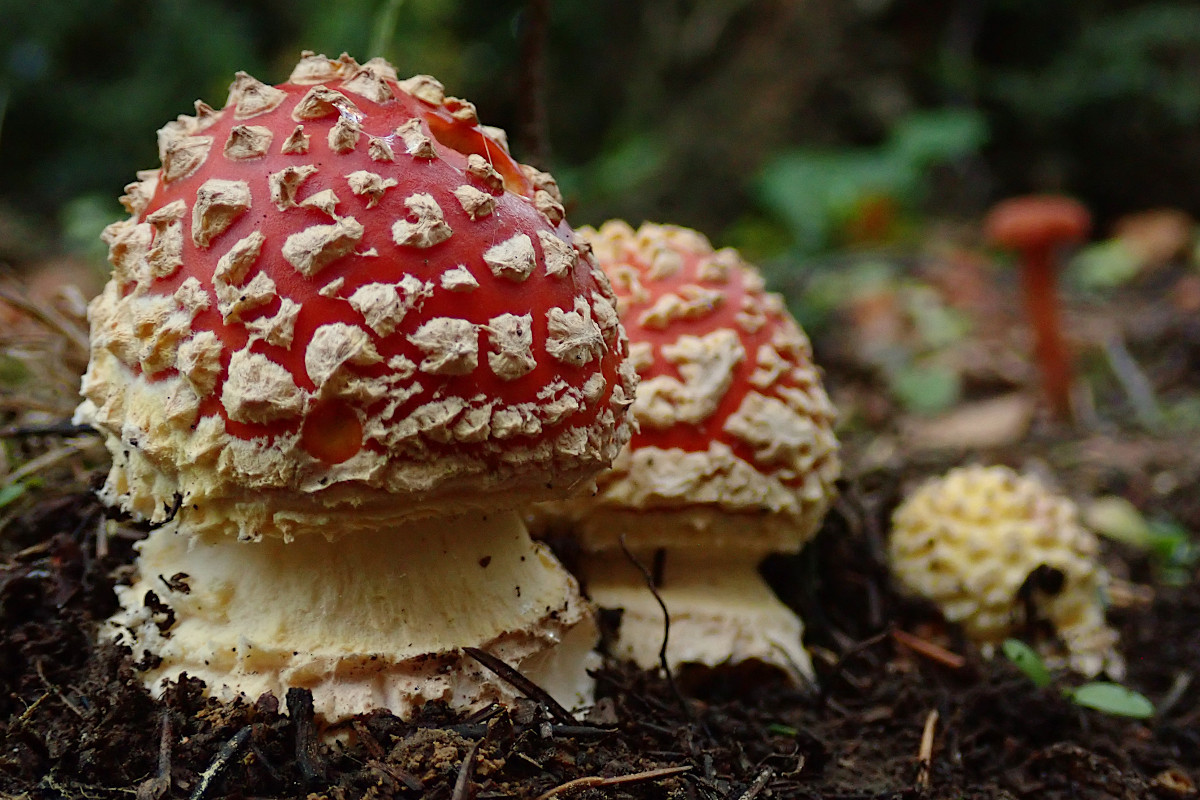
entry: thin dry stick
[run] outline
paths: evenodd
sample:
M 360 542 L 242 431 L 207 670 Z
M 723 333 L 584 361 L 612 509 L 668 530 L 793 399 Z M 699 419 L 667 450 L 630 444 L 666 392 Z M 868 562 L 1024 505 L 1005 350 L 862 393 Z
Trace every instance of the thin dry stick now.
M 935 730 L 939 715 L 937 709 L 932 709 L 926 718 L 921 738 L 918 755 L 918 772 L 916 780 L 917 786 L 923 790 L 928 790 L 931 783 L 931 770 Z
M 215 786 L 228 768 L 237 758 L 249 739 L 253 726 L 248 724 L 235 733 L 231 739 L 222 745 L 211 764 L 201 775 L 190 796 L 190 800 L 203 800 Z
M 15 483 L 30 475 L 52 466 L 80 452 L 84 448 L 72 444 L 68 444 L 47 452 L 27 462 L 20 467 L 4 477 L 4 484 L 10 484 Z
M 145 780 L 138 786 L 135 796 L 136 800 L 160 800 L 171 787 L 171 745 L 173 737 L 173 728 L 169 711 L 164 709 L 161 714 L 160 746 L 157 771 L 155 775 Z
M 535 800 L 546 800 L 579 788 L 587 788 L 606 787 L 661 779 L 688 772 L 693 768 L 689 765 L 684 766 L 660 768 L 643 772 L 611 777 L 589 776 L 578 778 L 561 784 L 538 796 Z
M 622 532 L 619 538 L 619 543 L 626 557 L 642 575 L 646 585 L 662 612 L 663 616 L 663 635 L 659 653 L 659 662 L 669 686 L 685 715 L 691 721 L 695 721 L 690 705 L 686 701 L 676 683 L 667 659 L 667 653 L 670 631 L 670 616 L 666 605 L 658 592 L 652 573 L 641 563 L 627 546 L 625 536 Z
M 557 721 L 566 724 L 576 723 L 574 716 L 544 689 L 525 676 L 516 669 L 499 658 L 478 648 L 464 647 L 462 651 L 530 698 L 539 701 Z
M 740 797 L 739 800 L 754 800 L 766 787 L 774 776 L 774 771 L 770 766 L 764 767 L 747 789 Z
M 456 780 L 450 800 L 467 800 L 469 788 L 473 778 L 476 755 L 482 740 L 477 740 L 470 748 L 464 757 L 457 774 Z
M 33 318 L 47 328 L 60 334 L 83 354 L 90 353 L 89 336 L 50 307 L 40 305 L 23 296 L 8 283 L 0 283 L 0 300 Z
M 900 644 L 923 656 L 953 669 L 962 668 L 966 662 L 965 658 L 942 647 L 900 629 L 892 629 L 891 636 Z
M 0 439 L 37 437 L 44 436 L 71 437 L 86 435 L 100 435 L 98 431 L 90 425 L 85 424 L 75 425 L 68 420 L 64 420 L 59 422 L 47 424 L 13 426 L 0 428 Z
M 44 672 L 42 661 L 39 659 L 35 661 L 35 669 L 38 676 L 45 688 L 54 693 L 64 705 L 81 718 L 85 716 L 83 712 L 63 693 L 61 689 L 50 682 Z

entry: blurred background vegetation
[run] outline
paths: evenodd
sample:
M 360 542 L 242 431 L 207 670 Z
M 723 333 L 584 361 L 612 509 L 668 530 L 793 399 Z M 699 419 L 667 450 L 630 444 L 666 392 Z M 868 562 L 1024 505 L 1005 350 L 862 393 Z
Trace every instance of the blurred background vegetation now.
M 483 121 L 508 128 L 517 157 L 550 169 L 564 186 L 575 225 L 613 217 L 677 222 L 701 229 L 719 243 L 739 245 L 756 261 L 795 264 L 845 246 L 900 243 L 934 220 L 974 220 L 996 197 L 1033 190 L 1066 191 L 1085 199 L 1103 225 L 1123 213 L 1154 206 L 1200 211 L 1200 5 L 1191 0 L 617 0 L 601 3 L 578 0 L 339 0 L 63 0 L 37 5 L 0 0 L 0 257 L 16 268 L 49 252 L 103 256 L 95 237 L 102 224 L 121 215 L 115 199 L 137 169 L 157 165 L 154 131 L 200 98 L 220 107 L 233 73 L 241 68 L 270 83 L 284 80 L 301 49 L 390 58 L 402 75 L 426 71 L 478 105 Z

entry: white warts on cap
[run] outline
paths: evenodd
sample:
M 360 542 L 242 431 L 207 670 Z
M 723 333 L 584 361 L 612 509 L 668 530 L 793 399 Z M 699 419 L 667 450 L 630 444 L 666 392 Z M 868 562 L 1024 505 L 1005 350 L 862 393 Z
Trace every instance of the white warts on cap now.
M 546 350 L 552 357 L 561 362 L 579 366 L 585 365 L 595 358 L 599 358 L 606 349 L 602 334 L 598 325 L 592 319 L 590 306 L 584 299 L 576 297 L 574 303 L 574 310 L 569 312 L 556 307 L 548 310 L 548 334 L 546 342 Z
M 451 237 L 452 229 L 445 223 L 443 213 L 440 207 L 429 193 L 416 193 L 405 199 L 405 205 L 413 219 L 402 219 L 395 222 L 392 229 L 393 238 L 397 245 L 421 248 L 428 248 L 445 241 Z
M 296 105 L 292 112 L 292 118 L 298 122 L 311 119 L 317 119 L 336 114 L 347 114 L 357 118 L 361 118 L 361 112 L 355 104 L 342 93 L 324 86 L 314 86 Z
M 421 121 L 417 118 L 413 118 L 402 124 L 396 129 L 396 133 L 404 143 L 406 152 L 416 158 L 431 159 L 437 156 L 430 137 L 425 134 Z
M 302 183 L 317 172 L 317 167 L 313 165 L 304 165 L 286 168 L 268 175 L 268 181 L 272 202 L 278 210 L 283 211 L 296 206 L 296 195 Z
M 456 292 L 464 292 L 471 291 L 479 287 L 479 283 L 465 265 L 459 265 L 444 272 L 440 277 L 440 283 L 443 289 Z
M 352 217 L 345 217 L 330 225 L 315 225 L 288 237 L 282 249 L 283 257 L 305 277 L 311 277 L 334 261 L 350 253 L 362 238 L 364 231 L 363 226 Z
M 146 221 L 152 225 L 154 230 L 153 241 L 146 255 L 147 262 L 151 277 L 158 279 L 170 277 L 182 264 L 183 235 L 181 221 L 187 210 L 186 204 L 181 200 L 176 200 L 147 216 Z
M 397 180 L 393 178 L 384 178 L 378 174 L 364 170 L 357 170 L 345 176 L 352 192 L 356 195 L 367 197 L 367 208 L 374 208 L 387 190 L 397 185 Z
M 483 260 L 497 277 L 504 277 L 517 282 L 523 282 L 532 272 L 536 264 L 536 255 L 529 235 L 517 234 L 485 251 Z
M 571 245 L 554 234 L 546 231 L 539 230 L 538 235 L 542 248 L 546 272 L 550 276 L 559 277 L 573 269 L 578 264 L 578 254 Z
M 251 193 L 247 182 L 216 179 L 209 179 L 198 189 L 196 201 L 192 210 L 192 223 L 191 235 L 194 244 L 199 247 L 208 247 L 213 238 L 224 232 L 235 219 L 251 207 Z
M 262 126 L 255 126 L 237 125 L 232 128 L 224 145 L 223 153 L 226 158 L 237 161 L 254 159 L 264 157 L 269 150 L 273 137 L 273 133 L 269 128 Z
M 328 133 L 327 141 L 331 150 L 340 154 L 348 153 L 354 149 L 362 133 L 361 127 L 355 119 L 342 114 Z
M 239 350 L 232 353 L 227 377 L 222 388 L 221 402 L 231 420 L 250 423 L 264 423 L 298 416 L 304 411 L 305 395 L 296 385 L 287 369 L 259 353 L 252 353 L 247 350 Z
M 346 364 L 365 366 L 378 363 L 383 360 L 372 343 L 369 334 L 359 327 L 342 323 L 330 323 L 317 328 L 305 351 L 305 370 L 319 393 L 331 379 Z
M 431 283 L 423 281 L 408 273 L 397 283 L 372 283 L 366 284 L 355 290 L 347 300 L 363 316 L 367 325 L 381 337 L 390 335 L 414 307 L 418 308 L 424 299 L 432 294 L 433 288 Z
M 536 366 L 536 361 L 532 353 L 532 315 L 527 313 L 521 316 L 506 313 L 492 318 L 485 328 L 494 351 L 488 353 L 488 362 L 493 372 L 502 379 L 508 381 L 514 380 L 526 374 Z
M 488 216 L 493 212 L 495 205 L 495 198 L 491 195 L 472 186 L 463 184 L 452 191 L 464 210 L 472 220 Z
M 478 335 L 476 325 L 467 320 L 449 317 L 437 317 L 426 322 L 407 338 L 427 356 L 418 367 L 424 372 L 443 375 L 464 375 L 474 371 L 478 362 Z
M 244 72 L 237 72 L 234 81 L 231 85 L 226 105 L 234 105 L 234 118 L 241 120 L 264 114 L 278 107 L 287 96 L 286 92 L 263 83 Z

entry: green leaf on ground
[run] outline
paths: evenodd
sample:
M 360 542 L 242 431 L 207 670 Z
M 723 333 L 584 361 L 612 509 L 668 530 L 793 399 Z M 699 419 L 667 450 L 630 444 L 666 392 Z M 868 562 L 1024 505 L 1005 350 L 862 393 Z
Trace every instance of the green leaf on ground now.
M 1052 679 L 1049 671 L 1044 662 L 1032 647 L 1019 639 L 1005 639 L 1002 645 L 1002 653 L 1040 689 L 1050 685 Z
M 1143 719 L 1153 716 L 1155 712 L 1154 705 L 1143 695 L 1116 683 L 1106 682 L 1089 682 L 1066 692 L 1066 696 L 1076 704 L 1112 715 Z

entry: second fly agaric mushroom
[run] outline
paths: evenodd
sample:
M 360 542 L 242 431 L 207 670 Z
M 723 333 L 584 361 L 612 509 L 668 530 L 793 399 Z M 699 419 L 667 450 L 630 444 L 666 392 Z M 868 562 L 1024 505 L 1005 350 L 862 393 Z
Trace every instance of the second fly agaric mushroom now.
M 514 689 L 467 658 L 461 647 L 480 647 L 516 667 L 569 706 L 586 698 L 594 624 L 572 578 L 542 547 L 532 543 L 514 508 L 564 493 L 609 463 L 629 437 L 626 413 L 635 383 L 609 282 L 568 227 L 553 178 L 512 160 L 496 130 L 479 126 L 472 104 L 445 95 L 441 84 L 426 75 L 399 81 L 389 63 L 305 54 L 286 83 L 272 87 L 239 73 L 222 111 L 198 102 L 196 117 L 181 117 L 158 132 L 162 169 L 142 173 L 123 199 L 132 217 L 107 228 L 113 277 L 91 308 L 92 350 L 77 418 L 102 431 L 114 461 L 101 497 L 138 518 L 163 523 L 140 545 L 137 582 L 117 590 L 122 608 L 109 624 L 155 690 L 183 673 L 203 679 L 219 698 L 309 688 L 318 713 L 329 721 L 382 707 L 402 715 L 431 699 L 462 709 L 513 697 Z
M 985 237 L 992 244 L 1018 252 L 1020 258 L 1021 279 L 1025 305 L 1035 337 L 1035 350 L 1045 389 L 1053 413 L 1062 420 L 1070 415 L 1071 368 L 1061 329 L 1055 274 L 1057 249 L 1083 240 L 1091 228 L 1090 216 L 1084 206 L 1071 198 L 1052 195 L 1036 195 L 1008 199 L 996 205 L 985 219 Z
M 765 293 L 759 273 L 731 249 L 714 250 L 702 234 L 680 227 L 646 224 L 636 231 L 622 221 L 609 221 L 598 230 L 580 229 L 613 283 L 630 340 L 631 358 L 642 379 L 632 411 L 641 429 L 610 469 L 599 477 L 596 494 L 559 504 L 581 546 L 580 570 L 589 594 L 599 606 L 624 610 L 613 650 L 647 668 L 658 666 L 663 633 L 662 610 L 623 551 L 622 542 L 648 567 L 661 552 L 658 593 L 671 615 L 667 662 L 671 669 L 690 664 L 713 666 L 757 662 L 798 679 L 811 676 L 811 665 L 801 642 L 802 624 L 761 579 L 756 567 L 768 554 L 795 552 L 815 533 L 833 497 L 840 466 L 833 426 L 835 414 L 813 362 L 809 342 L 777 295 Z

